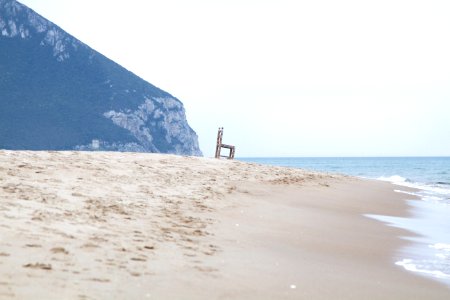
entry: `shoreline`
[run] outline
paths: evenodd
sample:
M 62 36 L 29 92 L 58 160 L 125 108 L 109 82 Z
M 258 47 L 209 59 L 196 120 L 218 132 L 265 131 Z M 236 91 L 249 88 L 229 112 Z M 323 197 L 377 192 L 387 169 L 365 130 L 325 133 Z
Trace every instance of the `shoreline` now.
M 444 299 L 449 295 L 450 290 L 435 281 L 418 276 L 395 265 L 399 250 L 411 243 L 399 237 L 412 237 L 416 235 L 406 230 L 386 226 L 380 222 L 365 217 L 361 212 L 369 210 L 373 212 L 401 216 L 409 215 L 404 197 L 393 194 L 390 184 L 378 184 L 378 182 L 354 180 L 354 182 L 337 182 L 330 185 L 327 191 L 318 191 L 318 186 L 287 187 L 271 187 L 271 192 L 264 191 L 264 197 L 260 194 L 258 200 L 248 199 L 255 204 L 240 212 L 234 211 L 227 218 L 230 227 L 236 222 L 241 222 L 234 232 L 243 231 L 240 235 L 241 239 L 233 235 L 234 247 L 248 249 L 254 248 L 247 256 L 248 261 L 241 257 L 233 267 L 229 266 L 229 274 L 234 270 L 245 269 L 248 274 L 253 266 L 253 277 L 262 277 L 262 285 L 273 286 L 268 290 L 262 291 L 258 297 L 271 299 L 282 297 L 296 299 L 364 299 Z M 270 263 L 270 257 L 275 264 L 274 268 L 263 266 L 255 266 L 255 262 Z M 283 252 L 277 261 L 273 261 L 272 250 Z M 382 200 L 384 208 L 379 207 L 379 195 L 387 196 Z M 336 206 L 334 203 L 346 199 L 344 204 Z M 259 291 L 254 290 L 243 298 L 252 298 L 251 294 Z M 250 227 L 258 223 L 258 232 Z M 297 227 L 299 232 L 284 230 Z M 276 198 L 281 201 L 275 205 L 271 202 Z M 247 240 L 254 234 L 258 234 L 258 238 Z M 265 277 L 260 274 L 270 274 L 270 270 L 276 273 Z M 255 187 L 256 195 L 262 187 Z M 236 270 L 231 279 L 239 275 Z M 283 220 L 282 224 L 276 224 L 278 220 Z M 285 209 L 276 208 L 282 204 Z M 279 249 L 281 244 L 287 249 Z M 276 270 L 282 265 L 283 270 Z M 362 203 L 361 196 L 366 197 Z M 348 194 L 351 189 L 352 195 Z
M 449 249 L 450 234 L 443 229 L 442 218 L 446 219 L 450 212 L 450 207 L 444 204 L 426 202 L 420 195 L 415 195 L 416 199 L 406 199 L 410 209 L 410 216 L 406 217 L 402 217 L 378 215 L 367 215 L 368 217 L 382 222 L 388 226 L 404 229 L 416 235 L 408 238 L 410 243 L 398 251 L 401 257 L 395 264 L 402 267 L 407 270 L 421 276 L 440 282 L 450 288 L 450 275 L 448 275 L 448 269 Z M 404 192 L 400 190 L 395 190 L 398 192 Z
M 171 155 L 99 152 L 58 152 L 0 151 L 0 219 L 0 297 L 7 299 L 26 299 L 31 297 L 81 299 L 193 298 L 258 299 L 280 298 L 293 299 L 362 299 L 446 299 L 450 292 L 444 285 L 410 273 L 395 265 L 396 251 L 410 242 L 399 238 L 415 234 L 366 218 L 364 214 L 408 216 L 407 196 L 394 192 L 394 186 L 386 183 L 358 179 L 353 177 L 229 161 Z

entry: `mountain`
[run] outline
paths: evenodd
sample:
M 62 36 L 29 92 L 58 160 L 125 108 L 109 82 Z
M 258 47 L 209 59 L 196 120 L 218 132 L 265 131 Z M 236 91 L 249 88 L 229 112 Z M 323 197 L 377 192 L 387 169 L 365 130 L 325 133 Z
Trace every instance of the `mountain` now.
M 57 150 L 89 150 L 98 147 L 102 150 L 172 153 L 187 155 L 202 155 L 198 145 L 198 138 L 187 122 L 183 105 L 177 98 L 145 81 L 106 57 L 92 49 L 32 10 L 14 0 L 0 0 L 0 149 Z

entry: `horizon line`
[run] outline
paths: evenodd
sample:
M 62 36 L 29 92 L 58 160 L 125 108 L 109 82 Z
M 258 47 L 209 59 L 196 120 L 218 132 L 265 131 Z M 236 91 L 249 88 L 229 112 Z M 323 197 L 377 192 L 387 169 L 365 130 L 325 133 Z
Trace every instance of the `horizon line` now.
M 250 159 L 259 158 L 450 158 L 450 155 L 408 155 L 402 156 L 398 155 L 386 156 L 375 156 L 369 155 L 371 156 L 238 156 L 234 158 L 239 159 L 252 158 Z

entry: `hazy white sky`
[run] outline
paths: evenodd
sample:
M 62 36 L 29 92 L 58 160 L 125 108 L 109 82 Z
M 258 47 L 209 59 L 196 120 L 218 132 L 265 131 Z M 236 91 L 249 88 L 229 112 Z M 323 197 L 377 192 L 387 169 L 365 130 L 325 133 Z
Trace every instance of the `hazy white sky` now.
M 76 37 L 151 83 L 171 93 L 184 103 L 189 123 L 198 134 L 201 148 L 206 156 L 213 156 L 217 127 L 224 126 L 224 142 L 236 145 L 237 156 L 331 156 L 450 155 L 450 0 L 379 0 L 375 1 L 353 0 L 221 0 L 19 0 Z

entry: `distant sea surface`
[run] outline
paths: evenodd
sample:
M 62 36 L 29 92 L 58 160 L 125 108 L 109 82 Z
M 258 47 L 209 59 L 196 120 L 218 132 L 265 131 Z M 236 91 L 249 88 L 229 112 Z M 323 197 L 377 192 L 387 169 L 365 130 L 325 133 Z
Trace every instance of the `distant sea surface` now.
M 345 174 L 365 178 L 391 182 L 396 185 L 395 192 L 410 194 L 412 199 L 408 202 L 411 207 L 412 217 L 406 218 L 391 216 L 386 216 L 366 215 L 393 226 L 403 228 L 418 233 L 420 237 L 410 238 L 414 243 L 406 249 L 402 249 L 398 255 L 396 264 L 408 270 L 424 276 L 430 276 L 450 286 L 450 157 L 369 157 L 321 158 L 289 157 L 277 158 L 238 158 L 242 161 L 271 165 L 299 168 L 320 171 Z M 402 186 L 415 188 L 419 190 L 413 193 L 402 190 Z M 421 200 L 414 200 L 416 195 Z

